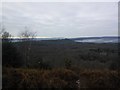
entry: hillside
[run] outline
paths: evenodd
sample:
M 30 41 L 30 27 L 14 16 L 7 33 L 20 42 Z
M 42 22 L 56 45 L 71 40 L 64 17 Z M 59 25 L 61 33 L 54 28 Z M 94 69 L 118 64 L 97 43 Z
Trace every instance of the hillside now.
M 81 88 L 107 88 L 118 89 L 119 83 L 119 75 L 120 63 L 118 59 L 118 51 L 119 53 L 118 44 L 116 43 L 85 43 L 75 42 L 74 40 L 66 39 L 60 39 L 58 40 L 42 40 L 38 41 L 34 40 L 23 40 L 19 42 L 11 42 L 11 40 L 3 40 L 2 45 L 3 73 L 3 88 L 10 88 L 14 87 L 17 89 L 22 88 L 28 90 L 32 88 L 40 89 L 44 90 L 44 88 L 62 88 L 60 89 L 67 88 L 73 88 L 77 90 Z M 80 84 L 76 84 L 79 83 L 80 81 Z

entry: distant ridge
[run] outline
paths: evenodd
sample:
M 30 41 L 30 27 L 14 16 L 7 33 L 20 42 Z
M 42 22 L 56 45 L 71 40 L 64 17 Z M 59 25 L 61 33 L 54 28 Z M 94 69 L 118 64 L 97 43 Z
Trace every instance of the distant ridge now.
M 58 38 L 39 38 L 41 37 L 37 38 L 28 38 L 30 39 L 22 38 L 8 38 L 10 39 L 14 42 L 19 42 L 25 40 L 29 40 L 40 41 L 44 41 L 42 40 L 47 41 L 45 40 L 50 41 L 52 41 L 50 40 L 54 41 L 58 40 L 56 41 L 62 40 L 66 40 L 64 41 L 71 40 L 75 42 L 88 43 L 120 43 L 120 39 L 119 41 L 120 37 L 118 36 L 103 36 L 101 37 L 85 37 L 71 38 L 60 38 L 62 37 Z
M 88 39 L 96 39 L 109 38 L 118 38 L 119 40 L 120 36 L 102 36 L 100 37 L 80 37 L 76 38 L 72 38 L 70 39 L 75 40 Z
M 103 37 L 84 37 L 76 38 L 72 38 L 72 40 L 74 40 L 76 42 L 89 43 L 120 43 L 119 37 L 120 39 L 120 37 L 114 36 L 105 36 Z

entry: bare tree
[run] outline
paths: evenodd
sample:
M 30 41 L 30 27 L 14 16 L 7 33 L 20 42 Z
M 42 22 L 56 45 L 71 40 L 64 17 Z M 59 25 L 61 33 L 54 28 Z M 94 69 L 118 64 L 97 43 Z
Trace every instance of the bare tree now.
M 20 32 L 20 36 L 21 38 L 24 42 L 23 41 L 24 46 L 23 44 L 24 48 L 25 52 L 24 50 L 25 62 L 25 66 L 28 67 L 29 67 L 29 62 L 28 62 L 30 58 L 31 46 L 32 41 L 35 37 L 36 36 L 36 32 L 29 31 L 31 30 L 27 27 L 25 27 L 25 31 Z
M 5 31 L 4 33 L 3 31 L 2 38 L 3 39 L 7 39 L 11 37 L 11 34 L 9 32 Z
M 4 26 L 3 27 L 1 23 L 0 26 L 0 36 L 2 39 L 2 36 L 5 31 L 5 27 Z
M 3 40 L 8 40 L 8 37 L 9 39 L 12 35 L 8 32 L 6 31 L 4 26 L 0 28 L 0 36 L 2 39 Z

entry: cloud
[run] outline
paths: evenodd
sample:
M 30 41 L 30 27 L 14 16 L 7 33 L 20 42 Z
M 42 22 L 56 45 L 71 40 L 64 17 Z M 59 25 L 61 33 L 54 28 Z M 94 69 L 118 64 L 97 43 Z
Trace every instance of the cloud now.
M 85 3 L 79 2 L 71 2 L 73 3 L 67 2 L 61 2 L 63 3 L 55 2 L 51 2 L 53 3 L 47 2 L 41 2 L 37 3 L 33 2 L 18 3 L 12 2 L 11 3 L 9 2 L 5 3 L 4 1 L 2 8 L 3 10 L 2 14 L 3 22 L 5 25 L 8 31 L 11 33 L 15 36 L 21 31 L 19 30 L 24 30 L 24 27 L 27 26 L 36 31 L 37 33 L 38 31 L 38 36 L 49 37 L 71 37 L 90 36 L 102 36 L 113 35 L 117 35 L 118 31 L 117 27 L 118 19 L 118 13 L 117 9 L 118 7 L 117 3 L 111 2 L 106 2 L 101 3 L 95 2 L 89 2 Z

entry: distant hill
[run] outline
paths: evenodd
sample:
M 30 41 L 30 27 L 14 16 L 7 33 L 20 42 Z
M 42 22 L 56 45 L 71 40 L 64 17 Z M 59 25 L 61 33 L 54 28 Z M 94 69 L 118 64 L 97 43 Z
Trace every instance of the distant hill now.
M 107 38 L 111 39 L 116 38 L 120 38 L 120 37 L 116 36 L 104 36 L 102 37 L 84 37 L 72 38 L 70 39 L 76 40 L 89 39 L 100 39 Z
M 120 37 L 110 36 L 112 37 L 83 37 L 77 38 L 73 38 L 71 39 L 77 42 L 91 43 L 116 43 L 120 42 L 120 40 L 119 42 Z
M 110 37 L 104 36 L 106 37 L 86 37 L 72 38 L 35 38 L 31 40 L 38 41 L 45 41 L 49 42 L 47 41 L 53 42 L 57 41 L 57 42 L 61 41 L 64 42 L 62 41 L 66 42 L 70 41 L 71 42 L 72 41 L 86 43 L 116 43 L 120 42 L 120 40 L 119 42 L 120 37 L 115 36 L 117 37 L 113 36 L 108 36 Z M 12 39 L 13 42 L 17 42 L 22 41 L 27 39 L 22 39 L 18 38 L 16 39 Z M 30 40 L 30 39 L 29 38 L 29 40 Z

